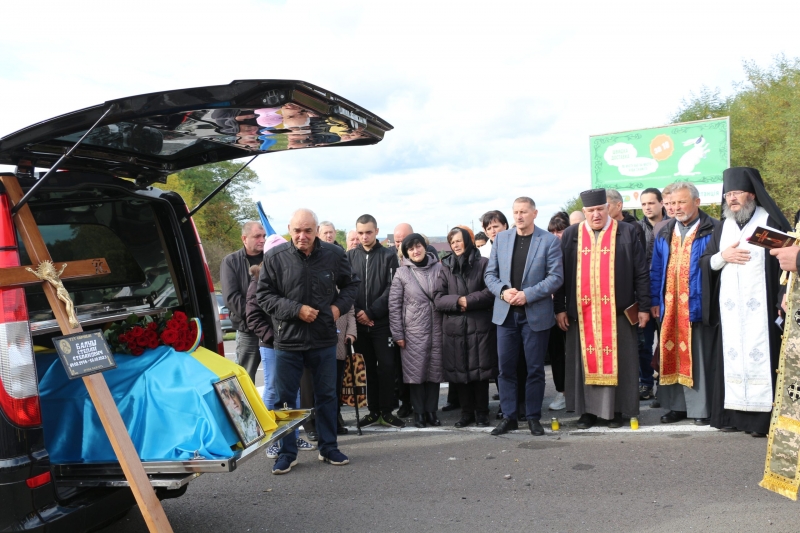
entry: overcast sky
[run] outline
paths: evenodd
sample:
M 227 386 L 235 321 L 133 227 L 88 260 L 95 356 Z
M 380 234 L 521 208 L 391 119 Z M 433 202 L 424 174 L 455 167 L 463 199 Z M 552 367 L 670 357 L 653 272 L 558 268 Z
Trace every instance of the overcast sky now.
M 300 79 L 324 87 L 376 113 L 395 127 L 379 145 L 328 150 L 303 150 L 263 155 L 252 165 L 262 179 L 255 192 L 281 232 L 294 208 L 308 207 L 345 230 L 363 213 L 374 214 L 384 235 L 400 222 L 410 222 L 416 230 L 434 236 L 457 224 L 476 224 L 483 211 L 501 208 L 508 216 L 513 198 L 524 195 L 537 201 L 540 227 L 568 199 L 590 186 L 589 135 L 663 125 L 680 106 L 681 99 L 705 85 L 732 92 L 732 83 L 743 79 L 742 61 L 749 60 L 768 67 L 775 55 L 800 56 L 796 2 L 668 1 L 545 2 L 343 1 L 210 1 L 62 2 L 2 2 L 3 38 L 0 42 L 1 136 L 41 120 L 115 98 L 169 89 L 225 84 L 235 79 Z

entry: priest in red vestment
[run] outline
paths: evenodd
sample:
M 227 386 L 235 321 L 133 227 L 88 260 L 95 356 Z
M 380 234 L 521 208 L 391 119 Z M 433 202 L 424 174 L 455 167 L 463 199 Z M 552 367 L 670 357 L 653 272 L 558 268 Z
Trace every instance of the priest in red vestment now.
M 621 427 L 623 415 L 630 417 L 639 415 L 639 376 L 637 327 L 644 327 L 649 319 L 650 300 L 649 287 L 649 270 L 636 226 L 610 218 L 605 188 L 581 192 L 586 220 L 567 228 L 562 235 L 562 249 L 564 260 L 564 284 L 554 297 L 554 308 L 559 326 L 567 332 L 565 393 L 567 408 L 581 415 L 577 426 L 582 429 L 593 427 L 598 417 L 608 420 L 609 427 Z M 638 323 L 632 325 L 626 315 L 626 308 Z

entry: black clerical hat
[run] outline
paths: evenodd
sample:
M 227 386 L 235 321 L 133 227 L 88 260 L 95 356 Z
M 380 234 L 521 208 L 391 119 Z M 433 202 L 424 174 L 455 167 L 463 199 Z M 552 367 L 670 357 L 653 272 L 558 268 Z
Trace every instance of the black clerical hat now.
M 765 209 L 778 229 L 785 231 L 791 231 L 791 226 L 785 216 L 766 190 L 764 182 L 758 170 L 753 168 L 745 167 L 733 167 L 726 169 L 723 173 L 723 195 L 722 202 L 723 212 L 726 204 L 725 193 L 733 191 L 743 191 L 755 194 L 757 204 Z
M 602 205 L 607 203 L 606 189 L 602 188 L 598 189 L 593 189 L 581 192 L 580 197 L 582 201 L 584 207 L 592 207 Z

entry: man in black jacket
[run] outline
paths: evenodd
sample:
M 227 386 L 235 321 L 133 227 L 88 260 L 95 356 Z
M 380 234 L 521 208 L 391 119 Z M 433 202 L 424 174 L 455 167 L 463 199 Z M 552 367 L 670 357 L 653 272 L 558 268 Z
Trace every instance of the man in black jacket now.
M 292 241 L 271 249 L 265 256 L 259 279 L 257 294 L 258 303 L 270 317 L 273 323 L 275 358 L 275 387 L 278 397 L 278 405 L 296 406 L 297 393 L 304 367 L 312 369 L 315 398 L 316 424 L 319 438 L 319 459 L 335 465 L 346 465 L 350 460 L 338 450 L 337 440 L 336 347 L 338 340 L 336 319 L 351 308 L 358 289 L 359 279 L 352 271 L 348 260 L 342 248 L 321 241 L 317 236 L 318 222 L 316 215 L 310 210 L 302 209 L 294 213 L 288 227 Z M 285 438 L 272 470 L 273 474 L 286 474 L 297 461 L 297 445 L 295 439 Z
M 394 273 L 398 267 L 398 259 L 393 250 L 382 247 L 376 238 L 379 232 L 375 218 L 366 213 L 356 220 L 356 229 L 360 242 L 357 247 L 346 252 L 354 272 L 363 282 L 359 288 L 355 303 L 355 309 L 357 324 L 357 340 L 354 346 L 355 350 L 363 355 L 366 367 L 367 379 L 367 396 L 369 413 L 361 418 L 360 425 L 364 427 L 378 423 L 394 427 L 404 427 L 405 423 L 392 414 L 395 402 L 394 382 L 395 378 L 395 352 L 388 321 L 388 301 L 391 284 Z
M 250 279 L 249 268 L 262 262 L 266 233 L 260 222 L 250 221 L 244 224 L 242 228 L 243 248 L 224 257 L 220 269 L 220 279 L 222 284 L 224 301 L 229 310 L 232 325 L 237 332 L 236 337 L 237 344 L 236 349 L 237 363 L 246 369 L 251 379 L 255 382 L 256 373 L 260 362 L 259 343 L 258 337 L 248 326 L 246 322 L 246 297 Z

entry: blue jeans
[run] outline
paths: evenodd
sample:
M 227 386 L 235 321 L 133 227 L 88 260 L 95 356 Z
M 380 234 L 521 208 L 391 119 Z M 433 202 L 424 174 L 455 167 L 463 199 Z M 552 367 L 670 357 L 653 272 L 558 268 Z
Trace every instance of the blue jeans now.
M 524 350 L 524 357 L 527 368 L 527 374 L 525 396 L 526 416 L 527 420 L 540 420 L 545 388 L 545 379 L 544 360 L 549 340 L 550 330 L 534 331 L 529 326 L 526 315 L 510 310 L 504 323 L 497 327 L 498 357 L 499 362 L 500 402 L 504 418 L 515 420 L 517 416 L 517 368 L 521 345 Z
M 646 386 L 652 388 L 654 384 L 654 371 L 651 365 L 653 354 L 653 346 L 656 328 L 656 321 L 652 317 L 644 328 L 637 328 L 638 333 L 639 373 L 639 378 L 640 385 Z
M 273 410 L 277 400 L 277 396 L 274 385 L 275 371 L 275 353 L 274 349 L 266 347 L 259 347 L 261 358 L 264 382 L 264 388 L 262 398 L 265 405 L 269 410 Z
M 299 351 L 274 350 L 276 358 L 274 383 L 280 407 L 285 403 L 291 408 L 296 408 L 299 404 L 299 387 L 304 367 L 309 367 L 313 375 L 316 427 L 318 434 L 318 447 L 321 455 L 327 456 L 329 452 L 338 449 L 337 440 L 337 408 L 336 379 L 337 375 L 336 354 L 336 345 L 329 347 Z M 290 462 L 296 459 L 298 450 L 296 440 L 283 438 L 279 454 L 288 457 Z
M 274 383 L 275 377 L 275 364 L 276 358 L 274 349 L 266 347 L 259 347 L 261 357 L 264 381 L 264 387 L 262 399 L 267 409 L 271 410 L 282 407 L 282 405 L 276 405 L 278 398 Z M 300 405 L 300 392 L 298 388 L 297 397 L 297 402 L 295 405 Z M 299 438 L 299 430 L 295 430 L 295 439 Z

